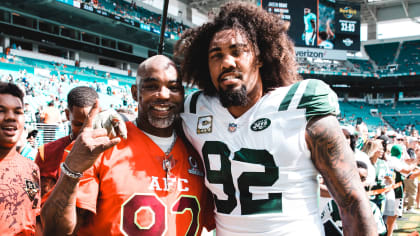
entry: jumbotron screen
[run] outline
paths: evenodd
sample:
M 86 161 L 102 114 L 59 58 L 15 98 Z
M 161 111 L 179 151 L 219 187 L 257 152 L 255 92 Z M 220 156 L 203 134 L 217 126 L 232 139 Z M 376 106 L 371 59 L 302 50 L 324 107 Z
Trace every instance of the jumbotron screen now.
M 269 12 L 281 15 L 284 20 L 290 21 L 289 35 L 294 41 L 296 46 L 332 49 L 336 49 L 356 51 L 360 51 L 360 5 L 354 3 L 342 2 L 331 0 L 262 0 L 261 3 L 262 8 Z

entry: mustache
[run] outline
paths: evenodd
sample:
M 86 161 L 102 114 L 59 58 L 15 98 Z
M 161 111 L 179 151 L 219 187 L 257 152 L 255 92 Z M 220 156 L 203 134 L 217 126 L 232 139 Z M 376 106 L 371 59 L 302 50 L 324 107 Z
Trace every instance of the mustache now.
M 217 81 L 220 81 L 225 74 L 229 73 L 233 73 L 238 74 L 240 79 L 242 80 L 242 72 L 239 71 L 233 68 L 229 68 L 224 70 L 219 74 L 219 75 L 217 79 Z

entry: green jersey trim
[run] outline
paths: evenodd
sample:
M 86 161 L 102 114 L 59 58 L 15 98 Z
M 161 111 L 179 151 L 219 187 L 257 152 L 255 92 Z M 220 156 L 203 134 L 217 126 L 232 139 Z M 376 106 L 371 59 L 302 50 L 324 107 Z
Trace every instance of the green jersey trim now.
M 319 80 L 311 79 L 306 80 L 300 81 L 292 85 L 281 103 L 279 107 L 278 111 L 283 111 L 297 109 L 305 109 L 306 113 L 306 119 L 309 120 L 314 116 L 333 115 L 339 115 L 339 109 L 337 96 L 333 90 L 329 86 L 323 82 Z
M 309 80 L 304 93 L 300 102 L 298 109 L 306 109 L 306 119 L 309 120 L 313 117 L 318 116 L 331 115 L 335 116 L 339 114 L 339 108 L 337 95 L 335 93 L 327 84 L 322 81 L 318 80 Z
M 279 107 L 278 111 L 283 111 L 288 110 L 290 104 L 292 99 L 294 96 L 300 84 L 300 82 L 293 84 L 286 95 Z
M 190 104 L 190 108 L 189 109 L 190 113 L 195 114 L 196 114 L 196 110 L 198 98 L 199 96 L 202 92 L 203 91 L 198 91 L 194 93 L 191 96 Z

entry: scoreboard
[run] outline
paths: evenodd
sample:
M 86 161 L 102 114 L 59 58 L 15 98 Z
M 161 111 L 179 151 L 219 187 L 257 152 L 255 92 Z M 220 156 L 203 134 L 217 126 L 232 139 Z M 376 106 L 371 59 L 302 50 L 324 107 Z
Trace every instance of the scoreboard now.
M 336 33 L 336 39 L 335 41 L 337 49 L 343 49 L 360 51 L 360 5 L 353 5 L 342 3 L 337 3 L 336 6 L 335 20 L 337 24 Z
M 280 15 L 282 19 L 290 22 L 289 35 L 294 41 L 296 46 L 301 47 L 306 47 L 330 49 L 336 49 L 354 51 L 360 51 L 360 5 L 356 3 L 343 2 L 332 0 L 262 0 L 258 2 L 262 8 L 269 12 Z

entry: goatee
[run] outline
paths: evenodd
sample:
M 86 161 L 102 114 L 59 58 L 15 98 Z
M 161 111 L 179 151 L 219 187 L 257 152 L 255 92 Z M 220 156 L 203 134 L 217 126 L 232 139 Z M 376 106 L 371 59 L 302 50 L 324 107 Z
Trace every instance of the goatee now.
M 167 128 L 172 125 L 175 119 L 175 115 L 171 114 L 169 117 L 163 118 L 158 118 L 150 116 L 148 116 L 148 120 L 150 124 L 156 128 Z
M 222 105 L 227 108 L 233 106 L 244 106 L 248 104 L 248 100 L 246 87 L 243 84 L 239 90 L 235 90 L 228 87 L 225 91 L 220 88 L 219 89 L 219 98 Z

